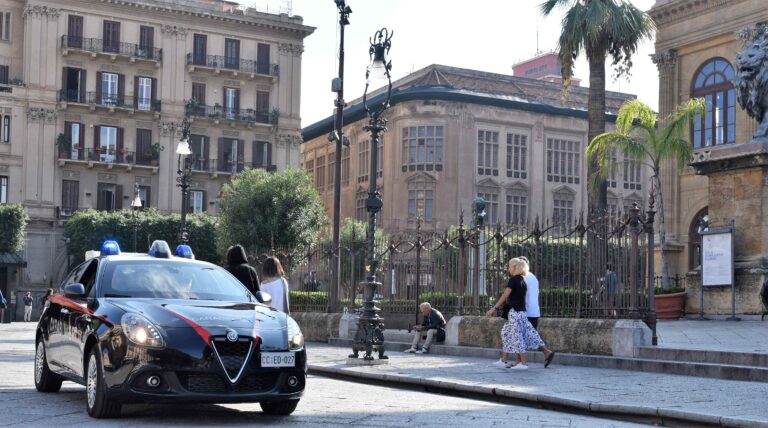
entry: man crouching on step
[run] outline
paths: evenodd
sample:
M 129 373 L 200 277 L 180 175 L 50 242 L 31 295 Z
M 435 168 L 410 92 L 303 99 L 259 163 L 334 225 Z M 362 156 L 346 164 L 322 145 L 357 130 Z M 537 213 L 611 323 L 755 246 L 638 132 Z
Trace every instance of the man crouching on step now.
M 425 302 L 419 305 L 419 310 L 423 316 L 422 325 L 414 325 L 414 337 L 411 348 L 403 351 L 407 353 L 425 354 L 429 353 L 429 347 L 433 341 L 441 342 L 445 340 L 445 328 L 446 322 L 442 314 L 437 310 L 431 307 L 431 303 Z M 422 338 L 425 338 L 423 347 L 419 348 L 419 343 Z

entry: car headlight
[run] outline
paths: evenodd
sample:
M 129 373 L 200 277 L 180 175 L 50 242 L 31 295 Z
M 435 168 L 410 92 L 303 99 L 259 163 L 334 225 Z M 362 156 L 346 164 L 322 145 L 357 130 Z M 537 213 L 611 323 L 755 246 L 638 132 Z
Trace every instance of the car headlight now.
M 121 321 L 122 327 L 125 334 L 129 341 L 138 345 L 150 347 L 164 347 L 165 345 L 160 328 L 143 316 L 135 313 L 127 313 L 122 316 Z
M 287 315 L 287 326 L 289 346 L 289 350 L 298 350 L 304 347 L 304 338 L 299 326 L 294 319 Z

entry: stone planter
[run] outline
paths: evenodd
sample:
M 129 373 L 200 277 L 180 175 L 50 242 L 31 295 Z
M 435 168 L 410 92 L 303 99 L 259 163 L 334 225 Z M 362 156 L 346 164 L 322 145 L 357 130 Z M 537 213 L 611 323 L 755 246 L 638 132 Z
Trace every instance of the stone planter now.
M 660 294 L 655 296 L 655 302 L 657 319 L 664 320 L 675 320 L 679 319 L 685 306 L 685 302 L 686 292 L 678 292 L 680 293 Z

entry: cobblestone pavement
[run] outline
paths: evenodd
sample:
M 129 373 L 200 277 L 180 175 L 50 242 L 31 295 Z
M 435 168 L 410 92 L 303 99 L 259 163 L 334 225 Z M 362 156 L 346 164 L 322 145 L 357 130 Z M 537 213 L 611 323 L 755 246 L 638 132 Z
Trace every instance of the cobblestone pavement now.
M 707 320 L 680 320 L 678 321 L 659 321 L 657 325 L 657 334 L 659 338 L 659 346 L 670 348 L 687 349 L 699 349 L 732 352 L 749 352 L 768 353 L 768 320 L 764 321 L 745 320 L 741 321 Z
M 110 420 L 96 420 L 89 417 L 85 409 L 85 391 L 81 386 L 66 381 L 60 393 L 46 394 L 36 392 L 33 382 L 33 339 L 34 323 L 0 324 L 0 426 L 48 427 L 55 426 L 93 426 L 106 427 L 151 426 L 232 426 L 258 425 L 315 427 L 326 426 L 412 426 L 426 427 L 483 426 L 570 427 L 631 427 L 640 425 L 503 404 L 472 400 L 310 376 L 305 395 L 294 414 L 286 419 L 264 415 L 257 404 L 219 405 L 169 405 L 165 406 L 135 405 L 125 406 L 122 418 Z M 319 354 L 320 349 L 312 349 L 311 356 Z

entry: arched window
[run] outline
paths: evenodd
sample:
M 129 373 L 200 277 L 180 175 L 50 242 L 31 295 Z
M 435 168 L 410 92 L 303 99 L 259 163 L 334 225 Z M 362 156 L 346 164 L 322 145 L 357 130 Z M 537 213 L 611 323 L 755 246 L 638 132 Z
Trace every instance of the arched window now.
M 701 243 L 702 241 L 700 231 L 705 227 L 708 222 L 708 209 L 706 206 L 696 214 L 693 218 L 689 228 L 689 270 L 692 270 L 701 265 Z
M 734 70 L 730 63 L 722 58 L 714 58 L 701 66 L 695 75 L 692 85 L 691 94 L 693 98 L 705 98 L 706 104 L 706 115 L 697 117 L 694 121 L 692 129 L 693 148 L 699 148 L 735 142 L 735 109 L 736 97 L 732 82 L 734 75 Z

